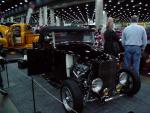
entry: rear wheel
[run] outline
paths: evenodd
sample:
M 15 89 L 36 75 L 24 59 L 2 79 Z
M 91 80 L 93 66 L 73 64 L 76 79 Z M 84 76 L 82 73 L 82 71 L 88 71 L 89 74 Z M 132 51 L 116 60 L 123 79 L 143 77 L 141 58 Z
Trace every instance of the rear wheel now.
M 141 85 L 141 83 L 140 76 L 137 75 L 131 71 L 126 69 L 121 69 L 118 73 L 119 80 L 119 84 L 123 85 L 122 86 L 122 93 L 127 94 L 129 96 L 133 96 L 139 92 Z
M 69 80 L 64 81 L 63 86 L 61 88 L 61 99 L 63 103 L 63 105 L 67 113 L 81 113 L 83 108 L 83 98 L 82 93 L 76 81 L 68 79 Z

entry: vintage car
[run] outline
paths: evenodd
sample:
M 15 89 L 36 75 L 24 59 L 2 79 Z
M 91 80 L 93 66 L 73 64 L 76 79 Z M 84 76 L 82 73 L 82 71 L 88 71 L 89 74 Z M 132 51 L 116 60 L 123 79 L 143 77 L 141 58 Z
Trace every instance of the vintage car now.
M 3 44 L 4 47 L 7 48 L 32 48 L 32 44 L 33 42 L 37 42 L 39 38 L 39 34 L 34 34 L 32 31 L 32 27 L 30 25 L 26 24 L 22 24 L 24 23 L 20 24 L 14 24 L 9 27 L 4 25 L 0 25 L 0 43 Z
M 140 81 L 140 77 L 133 72 L 127 69 L 121 69 L 118 66 L 118 59 L 113 56 L 106 54 L 103 50 L 97 49 L 93 47 L 94 39 L 93 35 L 92 30 L 84 28 L 60 27 L 46 27 L 41 30 L 41 39 L 49 39 L 50 46 L 40 46 L 40 48 L 29 49 L 27 53 L 28 59 L 28 75 L 34 75 L 46 73 L 50 73 L 49 75 L 50 79 L 52 75 L 55 79 L 61 86 L 60 93 L 62 102 L 65 109 L 67 113 L 81 113 L 83 109 L 85 103 L 97 100 L 101 102 L 106 102 L 115 99 L 124 95 L 133 96 L 139 91 L 141 83 Z
M 150 76 L 150 35 L 148 35 L 148 38 L 147 45 L 144 52 L 143 53 L 141 63 L 141 73 L 146 76 Z

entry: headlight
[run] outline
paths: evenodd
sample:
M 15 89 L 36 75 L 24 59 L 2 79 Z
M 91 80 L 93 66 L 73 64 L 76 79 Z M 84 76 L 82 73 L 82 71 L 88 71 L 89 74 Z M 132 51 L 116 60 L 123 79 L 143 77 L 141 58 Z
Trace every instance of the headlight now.
M 121 85 L 125 85 L 127 82 L 128 75 L 124 72 L 122 73 L 121 73 L 119 77 L 119 81 Z
M 97 78 L 93 80 L 92 83 L 92 91 L 96 93 L 99 93 L 101 90 L 103 86 L 103 82 L 102 79 L 98 78 Z

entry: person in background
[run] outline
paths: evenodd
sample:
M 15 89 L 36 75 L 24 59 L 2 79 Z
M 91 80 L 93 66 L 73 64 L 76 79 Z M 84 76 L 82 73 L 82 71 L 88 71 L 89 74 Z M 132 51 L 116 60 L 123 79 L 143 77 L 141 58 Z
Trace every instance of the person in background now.
M 117 57 L 119 52 L 119 44 L 117 35 L 114 30 L 114 22 L 113 18 L 109 17 L 108 20 L 106 28 L 106 31 L 104 33 L 104 51 L 109 54 Z
M 145 48 L 147 44 L 147 35 L 144 27 L 141 26 L 137 24 L 138 22 L 138 18 L 137 16 L 133 16 L 132 18 L 131 16 L 131 25 L 127 26 L 124 30 L 122 34 L 122 44 L 125 50 L 124 63 L 124 67 L 130 69 L 128 68 L 132 67 L 136 74 L 140 75 L 139 73 L 140 63 L 142 51 L 144 51 Z

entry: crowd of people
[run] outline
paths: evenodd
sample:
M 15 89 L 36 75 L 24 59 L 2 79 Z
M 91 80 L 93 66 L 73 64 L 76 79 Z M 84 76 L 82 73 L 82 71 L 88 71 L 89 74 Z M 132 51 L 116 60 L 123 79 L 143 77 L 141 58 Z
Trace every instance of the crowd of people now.
M 147 34 L 145 28 L 139 25 L 138 24 L 138 18 L 137 16 L 133 16 L 132 18 L 131 16 L 131 24 L 124 29 L 122 33 L 121 39 L 121 43 L 124 49 L 124 67 L 130 69 L 128 68 L 132 68 L 137 75 L 140 75 L 139 71 L 140 65 L 141 55 L 145 48 L 147 44 Z M 107 23 L 106 27 L 101 29 L 101 38 L 103 39 L 104 45 L 104 51 L 107 53 L 117 57 L 120 51 L 120 47 L 119 45 L 120 43 L 118 39 L 119 39 L 117 34 L 116 33 L 114 29 L 114 22 L 113 18 L 109 17 Z

